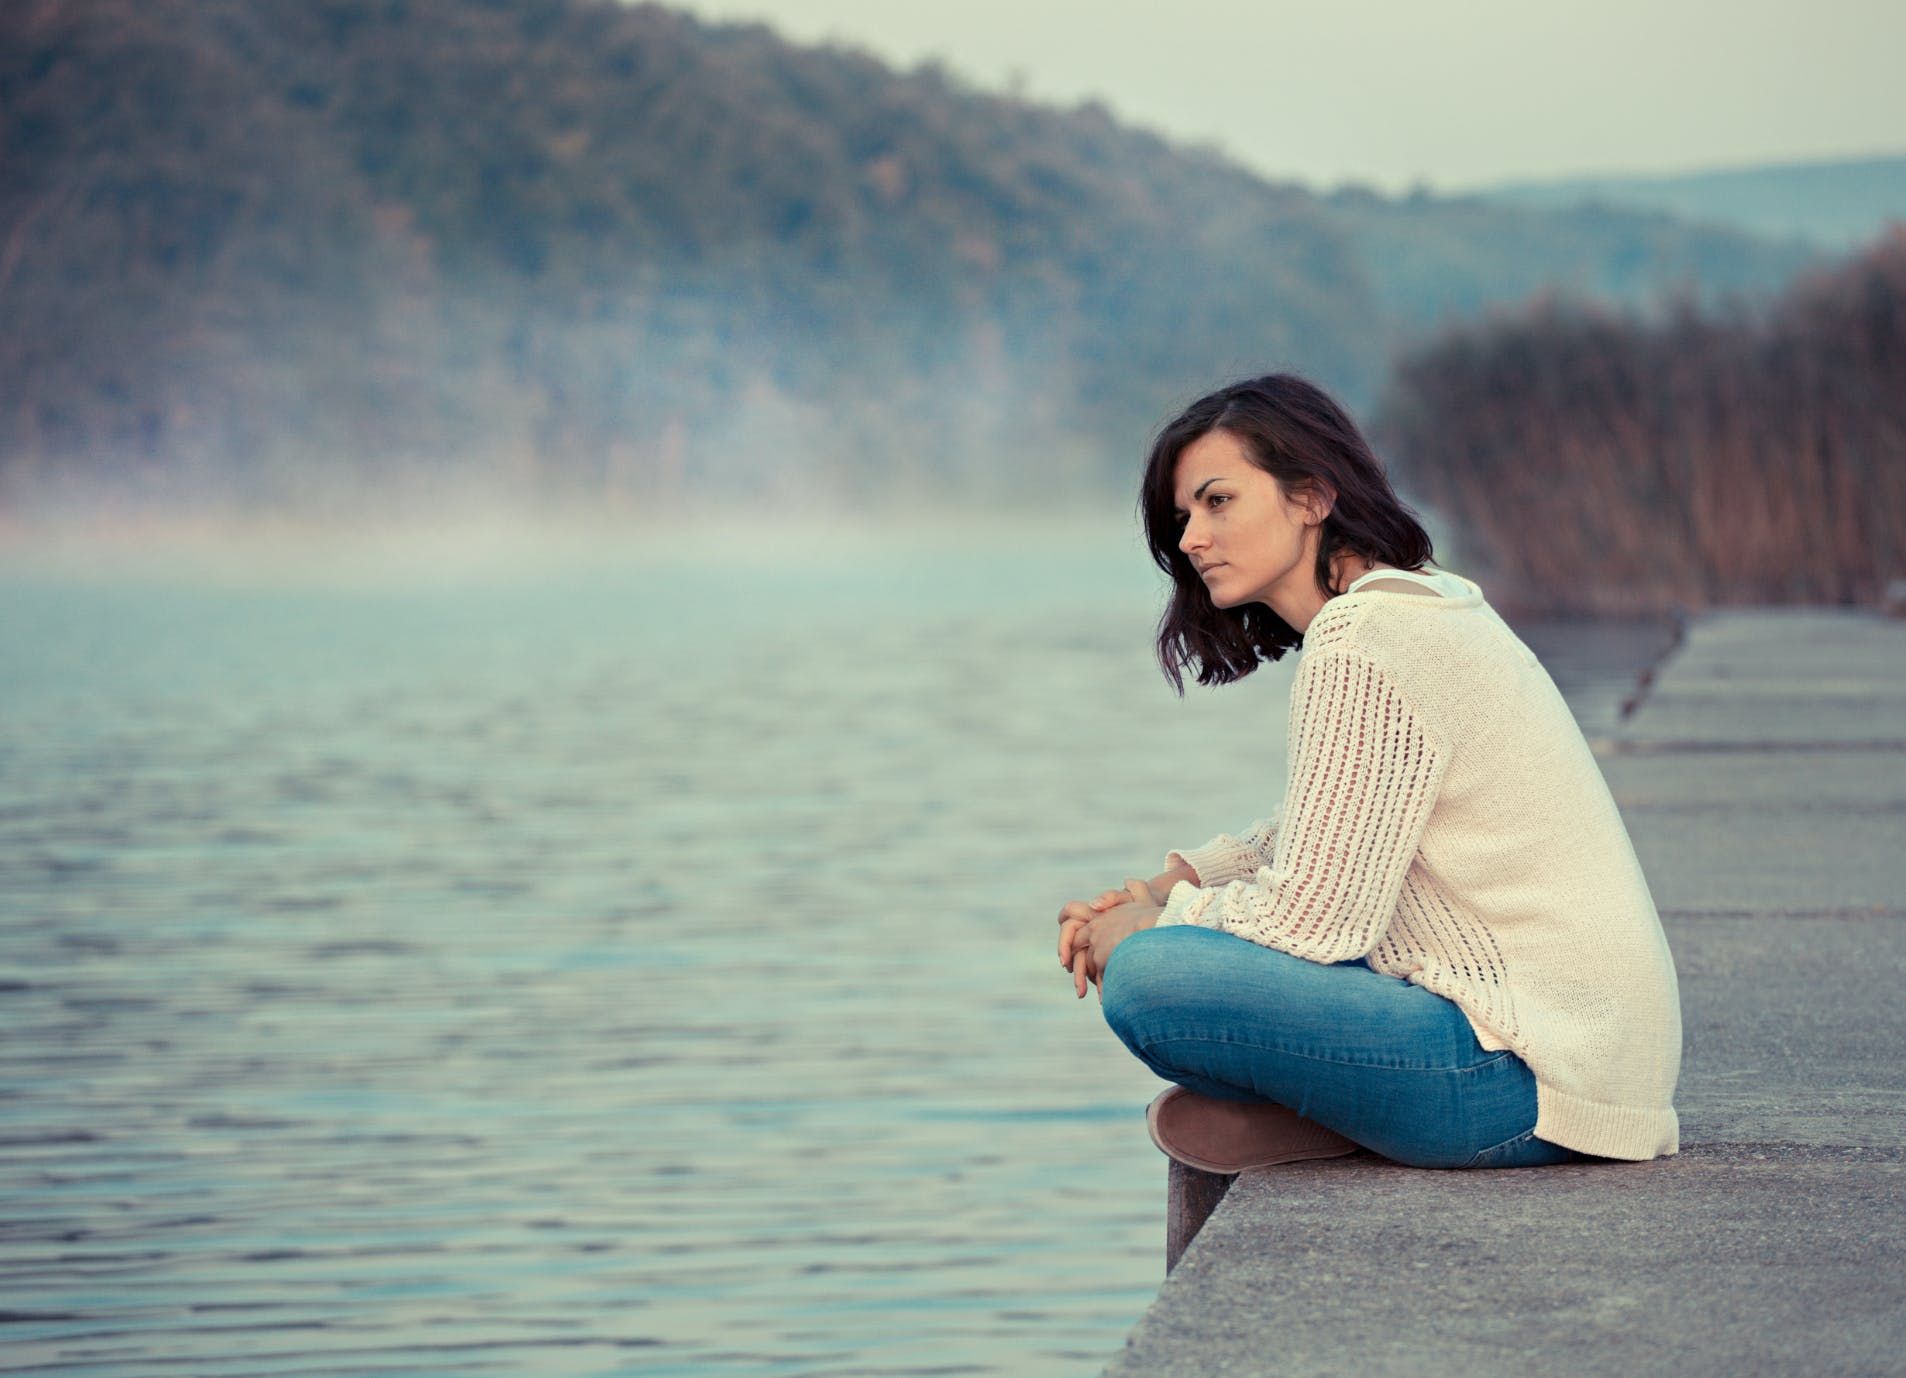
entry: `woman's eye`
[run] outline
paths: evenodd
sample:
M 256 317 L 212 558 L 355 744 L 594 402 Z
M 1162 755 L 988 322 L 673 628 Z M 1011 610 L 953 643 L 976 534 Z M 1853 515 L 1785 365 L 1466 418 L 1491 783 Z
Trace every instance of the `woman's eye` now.
M 1220 503 L 1228 500 L 1228 495 L 1212 495 L 1208 500 L 1210 504 L 1214 507 Z

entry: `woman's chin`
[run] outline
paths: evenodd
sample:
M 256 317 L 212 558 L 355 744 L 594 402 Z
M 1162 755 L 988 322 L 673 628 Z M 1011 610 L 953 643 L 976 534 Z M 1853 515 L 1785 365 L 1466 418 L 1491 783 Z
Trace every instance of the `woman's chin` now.
M 1250 592 L 1241 593 L 1234 589 L 1228 590 L 1222 587 L 1207 587 L 1207 593 L 1214 607 L 1225 610 L 1240 607 L 1255 600 Z

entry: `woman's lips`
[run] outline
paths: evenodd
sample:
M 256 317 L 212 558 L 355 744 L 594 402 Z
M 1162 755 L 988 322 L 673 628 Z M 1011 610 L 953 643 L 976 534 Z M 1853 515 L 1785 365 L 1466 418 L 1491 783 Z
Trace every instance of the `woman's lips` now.
M 1217 562 L 1206 566 L 1200 571 L 1201 575 L 1208 575 L 1212 570 L 1222 567 L 1222 562 Z

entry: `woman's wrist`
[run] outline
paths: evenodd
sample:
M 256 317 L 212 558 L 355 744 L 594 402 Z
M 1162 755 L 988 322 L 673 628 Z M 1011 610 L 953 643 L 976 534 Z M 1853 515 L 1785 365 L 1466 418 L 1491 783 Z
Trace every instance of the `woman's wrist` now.
M 1176 884 L 1182 881 L 1195 885 L 1199 883 L 1196 872 L 1188 863 L 1180 862 L 1178 865 L 1152 878 L 1147 884 L 1153 895 L 1155 904 L 1163 905 Z

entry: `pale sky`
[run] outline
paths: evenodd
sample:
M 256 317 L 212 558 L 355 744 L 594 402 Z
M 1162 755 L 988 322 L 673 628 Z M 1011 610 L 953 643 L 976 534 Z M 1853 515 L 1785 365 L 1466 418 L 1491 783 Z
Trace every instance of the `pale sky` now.
M 1105 0 L 977 0 L 932 4 L 901 0 L 673 0 L 707 20 L 761 19 L 795 42 L 844 41 L 904 68 L 931 56 L 989 90 L 1018 79 L 1026 96 L 1067 104 L 1097 96 L 1125 120 L 1189 142 L 1209 142 L 1268 176 L 1299 179 L 1322 191 L 1355 180 L 1395 194 L 1420 181 L 1441 192 L 1506 180 L 1611 173 L 1641 174 L 1906 152 L 1906 4 L 1898 0 L 1594 0 L 1315 0 L 1305 5 L 1245 0 L 1187 0 L 1127 6 Z

